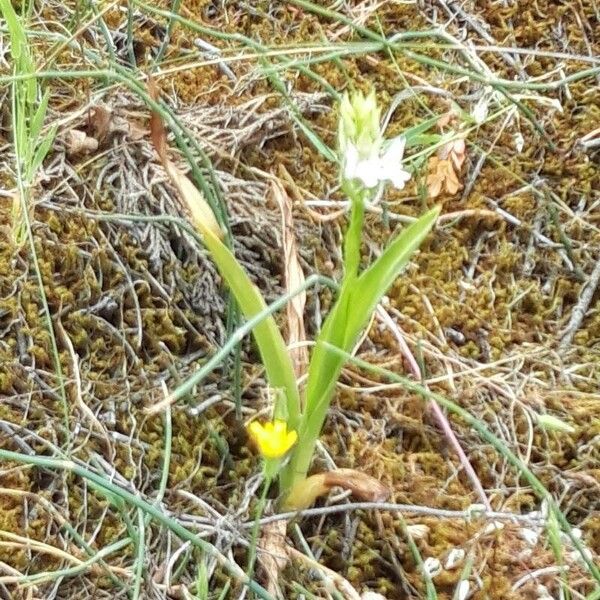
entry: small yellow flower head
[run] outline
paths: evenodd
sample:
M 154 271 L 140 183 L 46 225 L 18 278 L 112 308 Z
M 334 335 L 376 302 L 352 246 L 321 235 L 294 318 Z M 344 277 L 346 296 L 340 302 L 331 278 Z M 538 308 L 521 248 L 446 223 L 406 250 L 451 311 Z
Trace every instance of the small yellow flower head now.
M 283 457 L 297 440 L 297 434 L 295 430 L 287 431 L 287 422 L 276 419 L 272 422 L 268 422 L 264 425 L 256 421 L 251 422 L 248 427 L 248 431 L 252 439 L 257 445 L 262 456 L 267 459 L 274 459 Z

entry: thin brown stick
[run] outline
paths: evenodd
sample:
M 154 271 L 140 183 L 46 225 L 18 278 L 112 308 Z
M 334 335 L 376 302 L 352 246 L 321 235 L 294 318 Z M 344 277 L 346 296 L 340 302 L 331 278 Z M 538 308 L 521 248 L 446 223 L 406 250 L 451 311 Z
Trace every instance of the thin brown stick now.
M 562 333 L 561 340 L 559 347 L 559 351 L 565 351 L 571 343 L 584 318 L 596 290 L 600 282 L 600 259 L 596 264 L 589 279 L 581 293 L 579 300 L 573 310 L 569 322 Z

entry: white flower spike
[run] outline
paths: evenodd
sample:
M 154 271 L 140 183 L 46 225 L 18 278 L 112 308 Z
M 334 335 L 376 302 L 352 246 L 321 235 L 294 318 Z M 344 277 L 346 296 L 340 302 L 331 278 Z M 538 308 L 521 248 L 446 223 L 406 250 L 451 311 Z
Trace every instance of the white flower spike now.
M 412 175 L 401 167 L 406 140 L 401 135 L 386 143 L 384 142 L 379 123 L 380 112 L 373 92 L 366 97 L 361 92 L 350 97 L 345 95 L 341 103 L 340 112 L 339 145 L 342 164 L 342 178 L 347 181 L 360 181 L 365 188 L 373 189 L 381 183 L 390 182 L 398 189 L 402 189 Z

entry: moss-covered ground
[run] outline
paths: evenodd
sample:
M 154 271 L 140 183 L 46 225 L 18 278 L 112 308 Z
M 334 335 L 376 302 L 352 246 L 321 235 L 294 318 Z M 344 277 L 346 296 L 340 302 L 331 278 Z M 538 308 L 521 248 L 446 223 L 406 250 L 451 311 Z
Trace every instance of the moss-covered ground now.
M 212 200 L 226 207 L 233 248 L 269 302 L 285 291 L 280 214 L 270 186 L 276 178 L 292 200 L 299 257 L 304 271 L 339 278 L 345 215 L 340 212 L 337 167 L 302 133 L 301 123 L 335 149 L 337 120 L 336 93 L 374 87 L 384 111 L 392 105 L 388 135 L 460 107 L 467 144 L 458 193 L 427 197 L 427 162 L 420 162 L 412 182 L 402 191 L 387 190 L 376 210 L 368 212 L 364 248 L 365 265 L 397 230 L 439 201 L 443 218 L 386 297 L 383 307 L 395 326 L 376 318 L 357 353 L 362 359 L 411 377 L 399 335 L 421 367 L 424 384 L 468 410 L 520 458 L 551 493 L 595 564 L 600 562 L 600 287 L 593 273 L 600 258 L 600 73 L 599 8 L 594 1 L 434 2 L 219 2 L 211 0 L 160 2 L 30 2 L 28 37 L 39 71 L 64 71 L 41 80 L 50 93 L 48 124 L 57 123 L 59 133 L 30 191 L 30 230 L 33 246 L 15 243 L 12 211 L 17 180 L 11 122 L 9 35 L 2 19 L 0 113 L 0 448 L 28 456 L 67 457 L 152 504 L 160 491 L 166 443 L 172 454 L 160 508 L 245 568 L 259 486 L 259 459 L 249 444 L 243 423 L 270 405 L 257 352 L 249 341 L 194 391 L 171 409 L 171 421 L 145 413 L 221 347 L 236 324 L 222 280 L 197 239 L 183 226 L 186 216 L 154 153 L 148 134 L 149 108 L 131 84 L 109 76 L 115 72 L 143 85 L 152 72 L 168 108 L 184 129 Z M 356 598 L 368 590 L 389 598 L 459 598 L 463 579 L 472 599 L 598 598 L 599 584 L 567 536 L 537 522 L 545 507 L 521 473 L 459 418 L 448 417 L 498 517 L 466 517 L 461 513 L 481 501 L 423 397 L 350 365 L 343 372 L 323 435 L 315 470 L 333 466 L 363 470 L 388 485 L 395 507 L 306 514 L 288 522 L 286 543 L 345 579 L 350 591 L 327 571 L 295 557 L 278 574 L 282 598 Z M 139 513 L 70 471 L 0 461 L 0 598 L 238 598 L 245 588 L 219 564 L 153 521 L 145 525 L 142 571 L 138 573 Z M 309 291 L 305 326 L 314 336 L 332 301 L 330 290 Z M 54 576 L 129 535 L 133 542 L 74 573 Z M 414 548 L 423 560 L 438 559 L 442 566 L 429 587 Z M 98 142 L 92 151 L 74 149 L 68 133 L 75 130 Z M 535 415 L 559 417 L 570 431 L 542 429 Z M 488 98 L 488 113 L 480 126 L 467 116 Z M 351 501 L 333 495 L 318 507 Z M 108 116 L 104 123 L 92 109 L 100 105 Z M 255 578 L 266 585 L 269 576 L 259 568 Z M 43 572 L 48 580 L 26 579 Z M 397 34 L 396 46 L 382 44 Z M 183 169 L 186 158 L 173 152 Z

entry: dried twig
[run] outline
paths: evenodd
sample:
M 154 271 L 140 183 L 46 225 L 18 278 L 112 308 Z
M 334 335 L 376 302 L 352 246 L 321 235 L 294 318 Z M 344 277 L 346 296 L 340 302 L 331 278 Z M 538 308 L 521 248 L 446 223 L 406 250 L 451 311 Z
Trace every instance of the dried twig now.
M 363 510 L 372 510 L 398 512 L 408 515 L 414 515 L 429 516 L 441 519 L 454 519 L 471 520 L 476 518 L 519 522 L 533 524 L 542 524 L 543 520 L 539 514 L 525 515 L 515 513 L 491 511 L 485 510 L 480 512 L 471 510 L 453 510 L 407 504 L 403 504 L 384 502 L 355 502 L 322 507 L 306 509 L 298 512 L 290 512 L 264 517 L 260 520 L 261 525 L 281 520 L 288 520 L 295 517 L 311 517 Z M 255 522 L 251 521 L 243 524 L 243 528 L 251 528 Z
M 566 350 L 571 343 L 584 318 L 596 290 L 600 282 L 600 260 L 598 260 L 588 280 L 580 294 L 579 300 L 573 310 L 569 322 L 561 334 L 561 340 L 559 346 L 559 352 Z

